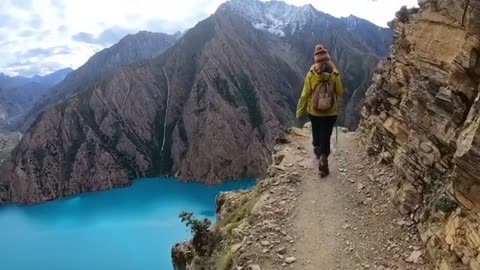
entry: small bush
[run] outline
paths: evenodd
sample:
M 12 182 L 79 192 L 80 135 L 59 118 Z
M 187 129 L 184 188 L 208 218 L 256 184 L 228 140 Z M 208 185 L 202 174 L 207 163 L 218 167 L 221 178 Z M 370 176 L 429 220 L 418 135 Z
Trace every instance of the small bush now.
M 193 236 L 192 243 L 194 249 L 196 253 L 200 256 L 209 255 L 212 250 L 212 246 L 213 238 L 212 233 L 210 230 L 211 222 L 207 219 L 200 220 L 193 217 L 193 213 L 182 212 L 179 216 L 182 223 L 185 223 L 187 227 L 191 230 Z
M 203 233 L 209 231 L 209 227 L 211 226 L 211 222 L 207 219 L 201 220 L 196 219 L 193 217 L 193 213 L 182 212 L 179 216 L 182 222 L 182 223 L 186 223 L 186 226 L 190 228 L 193 235 L 194 234 L 199 233 Z
M 456 209 L 457 205 L 457 203 L 450 199 L 450 197 L 445 193 L 443 193 L 436 199 L 435 204 L 435 208 L 444 212 L 448 213 Z

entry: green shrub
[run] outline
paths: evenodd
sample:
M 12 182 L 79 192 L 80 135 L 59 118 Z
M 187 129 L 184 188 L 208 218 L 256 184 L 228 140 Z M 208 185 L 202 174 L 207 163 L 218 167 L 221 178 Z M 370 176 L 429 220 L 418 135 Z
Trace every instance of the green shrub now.
M 446 193 L 443 193 L 436 199 L 435 204 L 435 208 L 447 213 L 452 211 L 456 209 L 457 207 L 457 203 L 452 200 Z
M 201 256 L 210 255 L 212 251 L 212 247 L 213 237 L 212 233 L 210 230 L 211 223 L 207 218 L 201 220 L 194 218 L 193 213 L 182 212 L 179 216 L 182 223 L 185 223 L 188 228 L 190 228 L 191 232 L 193 236 L 192 243 L 194 249 L 197 255 Z

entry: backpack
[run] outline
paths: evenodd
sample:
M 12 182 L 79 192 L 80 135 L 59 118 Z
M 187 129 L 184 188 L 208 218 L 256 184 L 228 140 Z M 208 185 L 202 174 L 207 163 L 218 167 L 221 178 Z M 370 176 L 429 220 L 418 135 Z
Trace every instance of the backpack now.
M 329 76 L 331 77 L 326 81 L 321 81 L 315 86 L 313 94 L 313 107 L 315 111 L 321 112 L 325 112 L 331 109 L 335 105 L 336 99 L 335 84 L 333 80 L 333 76 Z

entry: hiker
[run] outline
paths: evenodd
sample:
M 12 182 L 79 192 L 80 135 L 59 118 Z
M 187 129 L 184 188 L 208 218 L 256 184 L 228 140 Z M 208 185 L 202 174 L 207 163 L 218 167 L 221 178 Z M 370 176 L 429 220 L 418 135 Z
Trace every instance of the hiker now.
M 318 169 L 321 177 L 325 177 L 329 175 L 328 158 L 330 154 L 330 142 L 331 136 L 337 117 L 339 99 L 344 91 L 339 72 L 331 61 L 328 51 L 321 45 L 316 45 L 314 53 L 314 58 L 315 62 L 311 67 L 306 76 L 301 96 L 298 103 L 296 115 L 298 119 L 302 118 L 307 111 L 311 123 L 314 151 L 315 156 L 319 161 Z

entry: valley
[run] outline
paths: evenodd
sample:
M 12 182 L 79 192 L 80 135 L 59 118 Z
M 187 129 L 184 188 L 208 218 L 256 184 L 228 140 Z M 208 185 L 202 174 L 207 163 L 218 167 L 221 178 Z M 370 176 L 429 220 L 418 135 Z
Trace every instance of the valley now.
M 56 25 L 40 14 L 39 6 L 7 0 L 0 7 L 0 37 L 10 40 L 0 43 L 0 54 L 4 54 L 0 76 L 0 240 L 0 267 L 13 270 L 76 269 L 274 270 L 365 269 L 480 270 L 479 189 L 480 135 L 480 0 L 419 0 L 409 7 L 382 1 L 350 2 L 336 1 L 330 5 L 358 12 L 372 7 L 369 18 L 378 19 L 385 8 L 396 7 L 386 28 L 354 15 L 333 16 L 314 2 L 302 5 L 288 1 L 231 0 L 220 3 L 191 1 L 192 9 L 165 15 L 164 5 L 146 8 L 151 2 L 141 0 L 133 6 L 116 2 L 116 12 L 105 12 L 106 5 L 91 8 L 92 22 L 73 22 L 72 3 L 60 0 L 44 3 L 61 24 L 45 31 L 45 25 Z M 323 147 L 312 147 L 312 136 L 322 136 L 305 118 L 295 119 L 299 95 L 316 71 L 323 83 L 339 74 L 346 91 L 340 100 L 330 159 L 323 159 Z M 61 68 L 81 56 L 89 55 L 75 69 Z M 35 19 L 11 23 L 26 14 Z M 45 44 L 33 49 L 34 40 L 43 40 Z M 326 176 L 324 163 L 330 161 L 330 175 Z M 40 34 L 27 30 L 33 27 L 44 28 Z M 186 3 L 171 2 L 172 7 Z
M 22 122 L 27 129 L 21 142 L 0 168 L 0 173 L 6 176 L 0 182 L 0 202 L 36 203 L 69 196 L 84 192 L 101 190 L 128 185 L 137 177 L 173 175 L 184 181 L 199 180 L 211 184 L 220 183 L 226 179 L 257 178 L 265 176 L 275 138 L 277 134 L 295 123 L 293 112 L 303 83 L 303 78 L 311 64 L 311 54 L 320 37 L 339 67 L 348 93 L 344 100 L 346 107 L 351 95 L 362 98 L 375 66 L 387 51 L 392 35 L 391 31 L 354 17 L 339 19 L 317 10 L 311 5 L 297 7 L 281 2 L 269 2 L 232 0 L 221 5 L 216 12 L 179 37 L 144 32 L 126 37 L 111 48 L 98 53 L 49 92 L 48 101 L 41 99 Z M 134 50 L 142 51 L 144 45 L 152 58 L 129 64 L 135 60 L 127 57 Z M 108 56 L 116 52 L 123 56 L 116 72 L 109 63 Z M 341 115 L 339 122 L 357 123 L 358 113 Z M 35 108 L 40 104 L 51 104 L 50 109 Z M 160 43 L 163 54 L 154 44 Z M 270 24 L 273 28 L 262 27 Z

